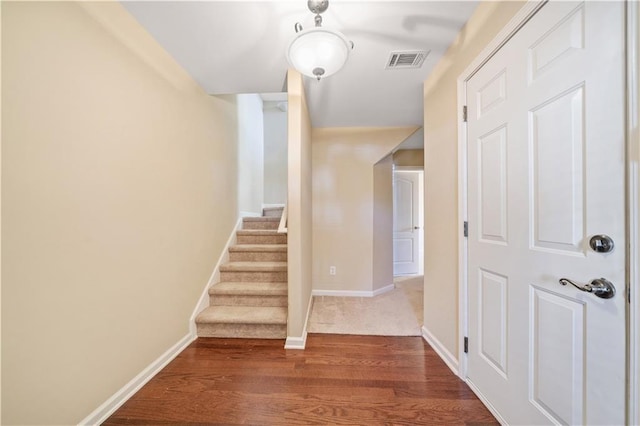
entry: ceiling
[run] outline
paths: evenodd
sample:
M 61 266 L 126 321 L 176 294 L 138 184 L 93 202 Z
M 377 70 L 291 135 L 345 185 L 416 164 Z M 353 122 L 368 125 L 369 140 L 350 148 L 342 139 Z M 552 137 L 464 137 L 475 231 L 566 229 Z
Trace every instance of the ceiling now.
M 313 127 L 372 126 L 422 126 L 422 83 L 450 45 L 477 5 L 476 1 L 331 1 L 329 8 L 323 15 L 323 26 L 338 29 L 356 45 L 345 67 L 336 74 L 319 81 L 305 77 L 305 88 Z M 295 32 L 294 23 L 299 22 L 306 28 L 313 26 L 313 15 L 308 9 L 304 0 L 288 1 L 123 1 L 123 5 L 147 30 L 193 77 L 209 94 L 270 93 L 284 91 L 287 67 L 286 49 Z M 431 51 L 420 69 L 385 69 L 391 52 L 399 51 L 427 50 Z

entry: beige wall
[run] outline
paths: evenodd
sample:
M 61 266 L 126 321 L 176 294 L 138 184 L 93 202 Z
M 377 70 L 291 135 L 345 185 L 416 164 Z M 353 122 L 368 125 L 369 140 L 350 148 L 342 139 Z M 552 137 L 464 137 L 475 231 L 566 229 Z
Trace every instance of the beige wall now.
M 2 2 L 2 208 L 2 392 L 2 424 L 76 424 L 189 332 L 189 317 L 236 222 L 237 188 L 236 104 L 233 98 L 225 100 L 207 96 L 117 2 L 83 4 L 68 2 Z
M 409 149 L 407 150 L 400 150 L 396 151 L 393 155 L 393 163 L 397 166 L 424 167 L 424 149 Z
M 313 165 L 313 288 L 320 290 L 373 291 L 374 165 L 417 129 L 413 127 L 401 128 L 317 128 L 312 130 Z M 336 266 L 336 276 L 329 275 L 329 266 Z
M 311 152 L 311 123 L 307 106 L 302 77 L 300 73 L 290 68 L 287 79 L 288 89 L 288 247 L 288 280 L 289 284 L 288 331 L 288 337 L 295 338 L 303 338 L 305 322 L 306 322 L 311 294 L 311 264 L 312 246 L 311 219 L 312 215 Z
M 459 228 L 458 217 L 458 133 L 457 79 L 465 69 L 523 5 L 523 2 L 482 2 L 425 83 L 424 100 L 424 131 L 425 135 L 424 158 L 425 182 L 425 279 L 424 320 L 425 326 L 456 358 L 458 353 L 458 255 L 457 241 Z
M 374 291 L 388 286 L 393 284 L 393 155 L 388 155 L 373 166 L 373 225 L 372 229 L 373 237 L 373 262 L 372 279 Z

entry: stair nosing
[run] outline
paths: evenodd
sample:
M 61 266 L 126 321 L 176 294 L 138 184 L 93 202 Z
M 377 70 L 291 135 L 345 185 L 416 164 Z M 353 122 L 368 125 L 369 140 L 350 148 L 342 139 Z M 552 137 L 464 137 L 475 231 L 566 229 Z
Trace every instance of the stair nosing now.
M 287 321 L 287 307 L 272 307 L 250 306 L 210 306 L 199 313 L 196 319 L 196 324 L 240 324 L 273 325 L 286 325 Z M 244 311 L 254 313 L 261 310 L 269 310 L 280 313 L 284 312 L 284 316 L 276 320 L 272 320 L 265 322 L 248 318 L 241 312 Z M 241 317 L 235 318 L 216 318 L 212 319 L 211 317 L 215 315 L 210 312 L 214 311 L 219 312 L 229 311 L 230 310 L 241 311 L 237 314 L 242 314 Z
M 287 251 L 287 244 L 258 244 L 248 243 L 246 244 L 237 244 L 229 247 L 229 252 L 268 252 L 281 253 Z
M 212 285 L 208 291 L 209 295 L 228 296 L 277 296 L 279 297 L 288 295 L 287 282 L 241 282 L 225 281 Z M 283 284 L 278 288 L 270 287 L 269 284 Z M 239 288 L 230 288 L 228 287 L 241 287 Z
M 241 230 L 237 230 L 237 234 L 242 235 L 283 235 L 287 236 L 286 235 L 285 233 L 279 233 L 277 229 L 239 229 Z
M 219 271 L 222 272 L 286 272 L 288 266 L 287 262 L 281 261 L 262 262 L 252 261 L 237 261 L 235 262 L 230 262 L 220 266 Z

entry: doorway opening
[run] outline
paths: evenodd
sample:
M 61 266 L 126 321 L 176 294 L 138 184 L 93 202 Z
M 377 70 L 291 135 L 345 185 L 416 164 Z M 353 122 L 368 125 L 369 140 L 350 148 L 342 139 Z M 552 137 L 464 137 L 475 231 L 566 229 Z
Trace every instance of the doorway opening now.
M 424 173 L 423 168 L 402 166 L 395 166 L 393 173 L 393 263 L 394 277 L 423 275 L 424 271 L 423 228 L 424 217 L 423 186 Z
M 287 136 L 288 103 L 286 91 L 276 93 L 246 94 L 237 94 L 238 111 L 238 209 L 241 217 L 261 216 L 265 210 L 283 208 L 286 203 L 288 185 L 287 180 L 288 167 Z

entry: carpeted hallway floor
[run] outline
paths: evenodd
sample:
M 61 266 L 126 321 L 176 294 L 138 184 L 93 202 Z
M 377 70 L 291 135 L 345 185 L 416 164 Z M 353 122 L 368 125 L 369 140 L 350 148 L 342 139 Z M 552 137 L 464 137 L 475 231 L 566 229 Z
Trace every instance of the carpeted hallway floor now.
M 313 333 L 348 334 L 390 336 L 420 336 L 423 323 L 423 276 L 413 276 L 409 277 L 396 277 L 394 281 L 396 288 L 386 293 L 372 298 L 360 297 L 315 296 L 309 321 L 308 332 Z

